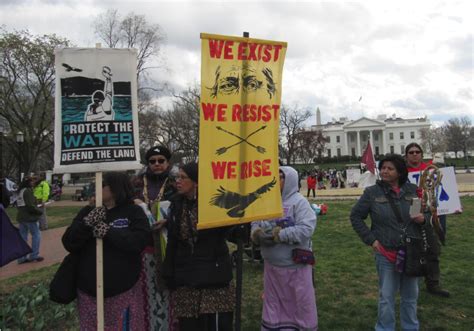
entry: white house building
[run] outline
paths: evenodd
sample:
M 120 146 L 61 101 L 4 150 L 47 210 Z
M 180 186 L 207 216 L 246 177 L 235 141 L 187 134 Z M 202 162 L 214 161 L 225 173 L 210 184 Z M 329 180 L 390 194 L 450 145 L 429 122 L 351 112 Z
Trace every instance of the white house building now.
M 421 129 L 430 127 L 430 122 L 426 117 L 422 118 L 406 119 L 400 118 L 393 115 L 390 118 L 385 115 L 380 115 L 375 119 L 370 119 L 365 117 L 355 120 L 349 120 L 344 117 L 325 124 L 321 124 L 319 108 L 317 111 L 317 124 L 311 127 L 311 130 L 322 130 L 323 135 L 329 140 L 326 146 L 325 156 L 330 157 L 348 155 L 356 157 L 361 156 L 369 139 L 375 155 L 391 153 L 404 154 L 406 145 L 412 142 L 416 142 L 421 144 Z

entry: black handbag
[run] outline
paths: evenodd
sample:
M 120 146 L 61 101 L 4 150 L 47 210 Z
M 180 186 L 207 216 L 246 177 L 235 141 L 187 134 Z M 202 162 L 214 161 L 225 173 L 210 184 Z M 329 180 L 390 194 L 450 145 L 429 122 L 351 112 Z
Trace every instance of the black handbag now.
M 422 238 L 416 238 L 405 235 L 405 250 L 406 252 L 404 264 L 403 273 L 408 276 L 415 277 L 425 276 L 427 272 L 427 241 L 425 229 L 421 228 Z M 387 191 L 386 194 L 392 209 L 399 223 L 403 225 L 403 221 L 400 212 L 400 210 L 396 207 L 392 197 Z
M 406 248 L 406 255 L 405 260 L 404 273 L 408 276 L 416 277 L 425 276 L 427 271 L 427 262 L 425 245 L 423 239 L 409 237 L 407 236 L 405 240 Z
M 64 259 L 60 265 L 53 278 L 50 284 L 49 291 L 49 299 L 57 303 L 64 304 L 68 304 L 77 298 L 77 274 L 78 260 L 79 258 L 77 254 L 68 254 Z

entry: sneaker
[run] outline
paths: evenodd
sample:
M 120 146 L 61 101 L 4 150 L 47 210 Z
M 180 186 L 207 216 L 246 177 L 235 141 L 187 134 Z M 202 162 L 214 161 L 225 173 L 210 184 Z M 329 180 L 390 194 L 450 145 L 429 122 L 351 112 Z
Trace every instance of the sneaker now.
M 435 287 L 431 288 L 427 288 L 428 292 L 429 293 L 433 295 L 434 295 L 447 298 L 450 297 L 450 292 L 447 291 L 442 289 L 439 287 Z
M 33 261 L 40 262 L 44 260 L 44 258 L 40 256 L 39 256 L 34 259 L 30 261 Z

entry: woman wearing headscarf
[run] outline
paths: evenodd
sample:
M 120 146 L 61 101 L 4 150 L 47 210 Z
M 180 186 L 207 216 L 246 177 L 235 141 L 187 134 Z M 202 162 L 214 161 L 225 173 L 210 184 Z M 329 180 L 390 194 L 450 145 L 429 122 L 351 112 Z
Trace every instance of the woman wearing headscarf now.
M 417 197 L 417 186 L 408 182 L 408 171 L 404 160 L 401 156 L 393 154 L 385 157 L 379 163 L 380 180 L 374 185 L 366 188 L 363 194 L 351 211 L 350 219 L 353 227 L 364 243 L 372 248 L 375 254 L 375 260 L 379 281 L 378 317 L 375 327 L 376 331 L 396 330 L 395 302 L 397 292 L 400 292 L 400 317 L 402 330 L 419 330 L 419 322 L 417 318 L 418 278 L 409 276 L 404 273 L 402 266 L 396 267 L 397 253 L 405 244 L 405 237 L 422 238 L 421 225 L 426 226 L 425 217 L 421 212 L 413 217 L 410 216 L 410 206 L 413 199 Z M 370 214 L 371 224 L 370 228 L 365 224 L 365 220 Z M 401 220 L 396 214 L 394 208 L 398 208 Z
M 168 241 L 164 266 L 164 273 L 168 286 L 172 289 L 176 315 L 179 320 L 179 331 L 232 330 L 233 314 L 235 302 L 235 289 L 231 283 L 232 277 L 232 267 L 226 240 L 227 228 L 220 228 L 201 230 L 197 230 L 198 220 L 198 164 L 190 163 L 180 167 L 176 182 L 178 194 L 172 201 L 167 221 L 168 235 Z
M 126 326 L 133 330 L 147 330 L 144 314 L 145 310 L 142 289 L 139 282 L 141 267 L 141 253 L 147 243 L 151 241 L 149 224 L 143 210 L 133 203 L 133 188 L 127 174 L 123 173 L 110 172 L 104 174 L 102 189 L 103 206 L 99 207 L 87 206 L 80 211 L 62 237 L 63 244 L 66 250 L 78 256 L 77 275 L 78 297 L 77 301 L 80 325 L 80 330 L 95 330 L 96 322 L 96 238 L 103 238 L 104 312 L 104 322 L 106 330 L 119 330 Z
M 318 330 L 316 299 L 313 285 L 312 268 L 314 262 L 311 239 L 316 226 L 316 216 L 309 203 L 298 191 L 298 176 L 295 169 L 283 165 L 280 169 L 280 186 L 284 216 L 280 219 L 252 223 L 251 237 L 253 242 L 261 247 L 261 253 L 264 259 L 264 297 L 261 330 Z

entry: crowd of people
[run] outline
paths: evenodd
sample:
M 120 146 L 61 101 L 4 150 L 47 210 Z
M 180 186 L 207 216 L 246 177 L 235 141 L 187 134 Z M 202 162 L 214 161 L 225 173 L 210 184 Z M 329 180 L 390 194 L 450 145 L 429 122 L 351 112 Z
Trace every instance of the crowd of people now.
M 77 306 L 81 330 L 96 329 L 96 238 L 103 239 L 104 308 L 105 328 L 113 330 L 122 328 L 125 322 L 131 329 L 148 329 L 152 326 L 170 330 L 232 330 L 236 298 L 231 261 L 227 241 L 238 232 L 231 226 L 198 231 L 198 165 L 192 162 L 175 167 L 171 165 L 172 152 L 164 146 L 154 146 L 145 154 L 146 166 L 136 176 L 115 172 L 105 173 L 102 184 L 103 205 L 96 207 L 92 192 L 89 205 L 81 209 L 63 235 L 62 242 L 67 251 L 76 257 L 77 265 Z M 396 320 L 395 308 L 396 296 L 400 292 L 400 321 L 402 330 L 418 330 L 420 326 L 417 316 L 418 278 L 406 275 L 399 265 L 399 255 L 407 236 L 421 238 L 423 232 L 429 236 L 429 252 L 426 285 L 430 293 L 445 297 L 450 294 L 439 286 L 439 243 L 430 223 L 431 212 L 425 208 L 414 214 L 410 211 L 411 201 L 419 195 L 418 187 L 408 181 L 408 172 L 424 170 L 423 152 L 419 144 L 409 144 L 406 149 L 405 158 L 397 155 L 386 155 L 378 164 L 380 178 L 375 185 L 368 187 L 352 209 L 350 219 L 352 226 L 363 242 L 374 251 L 379 288 L 378 313 L 375 330 L 395 330 Z M 264 286 L 261 330 L 318 330 L 318 315 L 313 280 L 314 256 L 312 252 L 312 239 L 316 226 L 316 215 L 309 203 L 299 192 L 301 177 L 295 169 L 287 166 L 280 166 L 279 174 L 281 195 L 284 214 L 282 218 L 252 222 L 249 236 L 253 244 L 260 249 L 264 264 Z M 41 230 L 48 228 L 44 206 L 49 187 L 43 184 L 45 178 L 25 177 L 20 186 L 17 203 L 20 232 L 26 242 L 28 232 L 32 237 L 32 253 L 19 259 L 18 263 L 43 260 L 39 253 Z M 308 198 L 328 176 L 341 182 L 342 174 L 313 171 L 307 173 Z M 370 227 L 365 221 L 370 216 Z

